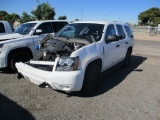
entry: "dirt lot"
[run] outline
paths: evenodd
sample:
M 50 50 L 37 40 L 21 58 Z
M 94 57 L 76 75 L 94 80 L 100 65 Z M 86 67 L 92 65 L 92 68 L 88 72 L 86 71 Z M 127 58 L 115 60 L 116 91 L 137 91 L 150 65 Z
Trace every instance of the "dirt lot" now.
M 160 34 L 155 34 L 157 35 L 150 36 L 149 33 L 145 32 L 134 32 L 133 35 L 134 33 L 134 38 L 137 40 L 143 40 L 156 41 L 160 41 Z
M 0 119 L 3 120 L 7 119 L 8 120 L 45 120 L 43 119 L 50 120 L 56 119 L 59 120 L 77 120 L 81 119 L 104 120 L 108 119 L 109 120 L 160 120 L 160 69 L 160 53 L 158 52 L 155 55 L 155 51 L 159 51 L 160 51 L 159 42 L 152 44 L 151 45 L 152 41 L 144 41 L 145 42 L 136 40 L 135 43 L 134 53 L 133 53 L 131 66 L 127 68 L 120 67 L 116 70 L 110 74 L 103 73 L 101 79 L 100 84 L 97 91 L 93 97 L 80 97 L 78 93 L 74 93 L 71 97 L 67 97 L 67 94 L 59 92 L 46 88 L 42 89 L 26 80 L 25 79 L 17 80 L 16 74 L 7 73 L 2 71 L 0 73 Z

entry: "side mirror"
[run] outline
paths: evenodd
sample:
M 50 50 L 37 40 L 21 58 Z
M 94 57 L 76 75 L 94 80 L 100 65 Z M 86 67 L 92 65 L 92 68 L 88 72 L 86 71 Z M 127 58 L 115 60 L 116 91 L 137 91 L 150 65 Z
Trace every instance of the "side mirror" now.
M 42 32 L 42 29 L 37 29 L 36 31 L 35 29 L 34 35 L 37 35 L 42 34 L 43 30 Z
M 115 35 L 109 35 L 111 36 L 107 36 L 109 37 L 105 39 L 106 44 L 107 43 L 110 42 L 119 41 L 119 36 Z

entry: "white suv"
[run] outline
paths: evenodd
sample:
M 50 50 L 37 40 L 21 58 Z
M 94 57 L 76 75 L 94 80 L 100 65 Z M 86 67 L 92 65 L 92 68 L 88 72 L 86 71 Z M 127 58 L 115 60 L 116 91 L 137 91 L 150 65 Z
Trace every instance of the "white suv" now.
M 26 63 L 15 63 L 18 70 L 18 78 L 23 77 L 38 85 L 42 87 L 50 86 L 52 89 L 66 91 L 66 92 L 77 91 L 82 91 L 86 95 L 91 95 L 96 89 L 100 73 L 108 69 L 121 62 L 124 62 L 124 66 L 128 66 L 130 62 L 131 55 L 133 48 L 133 40 L 134 40 L 132 32 L 129 25 L 115 22 L 89 22 L 79 21 L 81 22 L 76 22 L 69 24 L 63 28 L 57 33 L 55 37 L 46 36 L 46 39 L 42 40 L 40 46 L 40 50 L 38 54 L 33 59 Z
M 4 35 L 0 35 L 0 68 L 4 68 L 8 67 L 12 69 L 14 71 L 16 71 L 15 62 L 21 61 L 25 62 L 29 60 L 34 56 L 36 52 L 35 47 L 36 46 L 38 45 L 38 41 L 42 39 L 46 36 L 47 33 L 49 33 L 53 35 L 57 32 L 68 23 L 71 23 L 71 21 L 61 20 L 46 20 L 44 21 L 33 21 L 21 24 L 15 31 L 15 33 Z

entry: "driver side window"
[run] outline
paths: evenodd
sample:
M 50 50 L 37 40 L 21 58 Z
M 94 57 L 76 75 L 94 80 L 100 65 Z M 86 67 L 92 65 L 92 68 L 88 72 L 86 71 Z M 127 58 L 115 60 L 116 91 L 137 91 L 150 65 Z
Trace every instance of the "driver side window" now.
M 116 35 L 116 31 L 114 25 L 113 24 L 108 26 L 106 31 L 105 38 L 106 40 L 109 36 L 113 35 Z

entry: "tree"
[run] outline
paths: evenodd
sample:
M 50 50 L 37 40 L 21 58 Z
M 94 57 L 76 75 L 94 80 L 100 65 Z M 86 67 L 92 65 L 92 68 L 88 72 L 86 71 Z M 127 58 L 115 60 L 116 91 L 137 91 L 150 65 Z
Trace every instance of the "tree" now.
M 31 11 L 31 13 L 35 16 L 37 20 L 53 20 L 55 15 L 55 11 L 54 8 L 51 7 L 48 3 L 47 1 L 47 3 L 43 3 L 38 5 L 36 9 Z
M 21 17 L 21 21 L 22 23 L 32 21 L 32 17 L 25 12 L 23 12 Z
M 11 19 L 10 20 L 10 24 L 13 25 L 16 20 L 20 20 L 20 16 L 18 14 L 14 13 L 13 13 L 11 14 L 10 15 Z
M 12 26 L 11 22 L 12 24 L 12 19 L 10 14 L 6 14 L 2 19 L 3 20 L 5 20 L 8 21 Z
M 138 16 L 139 24 L 141 25 L 145 25 L 158 26 L 156 25 L 160 24 L 160 9 L 158 8 L 157 8 L 153 7 L 155 8 L 150 8 L 150 9 L 140 13 Z
M 2 18 L 0 19 L 8 21 L 12 26 L 13 24 L 15 21 L 15 20 L 20 19 L 20 16 L 19 15 L 15 13 L 9 14 L 5 11 L 0 11 L 0 15 Z
M 65 16 L 59 16 L 58 20 L 66 20 L 68 18 Z
M 0 19 L 4 19 L 2 18 L 7 15 L 9 14 L 5 11 L 0 11 Z

